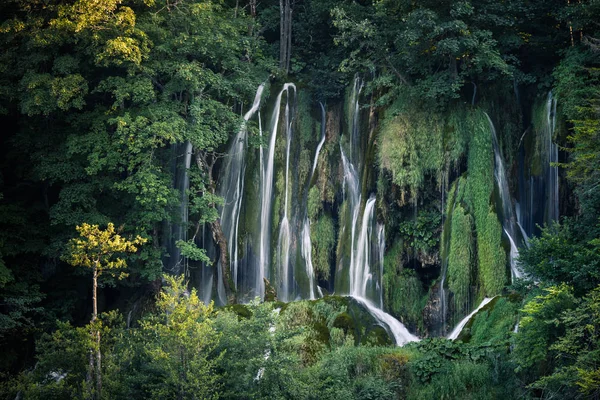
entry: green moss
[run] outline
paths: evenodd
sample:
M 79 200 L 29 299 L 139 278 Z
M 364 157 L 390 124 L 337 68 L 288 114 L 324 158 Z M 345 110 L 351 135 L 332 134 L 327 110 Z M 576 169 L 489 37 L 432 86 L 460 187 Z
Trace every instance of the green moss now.
M 384 302 L 385 306 L 392 314 L 401 319 L 404 323 L 409 325 L 418 329 L 423 329 L 423 324 L 422 311 L 427 300 L 427 296 L 419 279 L 414 270 L 408 269 L 404 269 L 398 273 L 384 269 L 383 283 L 384 293 Z
M 297 176 L 297 181 L 300 185 L 304 185 L 304 183 L 308 178 L 308 176 L 312 167 L 311 152 L 307 149 L 303 149 L 300 151 L 300 155 L 297 166 L 290 165 L 290 179 L 295 179 Z M 311 183 L 308 181 L 307 185 Z
M 459 106 L 451 112 L 445 113 L 423 112 L 404 99 L 400 99 L 387 110 L 381 126 L 380 135 L 380 144 L 378 150 L 378 159 L 381 166 L 391 172 L 393 182 L 401 188 L 400 199 L 401 204 L 407 203 L 409 197 L 416 198 L 418 193 L 425 187 L 427 175 L 436 177 L 440 186 L 447 174 L 442 178 L 442 172 L 458 162 L 465 155 L 470 131 L 464 121 L 467 112 Z
M 335 277 L 335 287 L 337 292 L 344 293 L 348 293 L 349 289 L 349 279 L 348 268 L 351 251 L 350 240 L 349 238 L 351 230 L 350 223 L 351 223 L 348 208 L 348 201 L 344 201 L 339 208 L 339 230 L 338 241 L 336 251 L 336 265 L 337 267 Z
M 311 117 L 311 100 L 308 91 L 299 90 L 297 94 L 297 99 L 295 115 L 295 119 L 296 131 L 303 149 L 308 143 L 315 140 L 319 131 L 316 128 L 315 120 Z
M 443 124 L 439 116 L 421 113 L 404 113 L 386 119 L 382 125 L 380 133 L 379 160 L 381 166 L 391 171 L 393 182 L 403 189 L 401 201 L 406 201 L 409 196 L 416 198 L 418 191 L 423 187 L 426 173 L 441 171 L 443 164 L 442 144 Z
M 225 306 L 224 309 L 230 311 L 231 311 L 236 314 L 239 318 L 250 319 L 253 315 L 249 308 L 245 305 L 239 304 L 230 304 L 232 305 Z
M 468 329 L 464 332 L 470 336 L 464 339 L 476 344 L 502 341 L 507 339 L 511 334 L 517 321 L 518 313 L 520 302 L 513 302 L 509 299 L 505 297 L 498 297 L 489 303 L 481 310 L 476 315 L 465 328 Z
M 448 260 L 447 280 L 449 289 L 453 292 L 456 313 L 462 315 L 468 309 L 472 274 L 472 264 L 474 253 L 474 248 L 472 232 L 473 230 L 473 224 L 472 217 L 464 211 L 459 203 L 452 212 L 450 246 Z
M 318 215 L 322 209 L 322 205 L 320 193 L 318 187 L 314 186 L 309 190 L 308 197 L 308 202 L 307 206 L 308 210 L 308 216 L 311 221 L 315 221 Z
M 386 329 L 379 325 L 375 325 L 369 330 L 366 333 L 363 343 L 375 346 L 385 346 L 394 344 L 386 330 Z
M 468 154 L 468 174 L 465 192 L 465 198 L 469 211 L 473 215 L 477 234 L 477 253 L 479 281 L 484 295 L 491 296 L 500 293 L 506 281 L 506 255 L 502 246 L 502 227 L 490 202 L 494 188 L 494 171 L 492 143 L 489 123 L 482 111 L 473 111 L 467 119 L 470 129 L 473 133 Z
M 333 220 L 328 214 L 323 214 L 311 228 L 312 255 L 313 265 L 316 272 L 325 280 L 329 279 L 330 275 L 330 261 L 333 255 L 333 251 L 335 243 L 335 232 Z
M 350 316 L 348 313 L 345 312 L 337 316 L 333 323 L 333 327 L 340 329 L 341 329 L 347 334 L 353 332 L 355 328 L 354 321 Z

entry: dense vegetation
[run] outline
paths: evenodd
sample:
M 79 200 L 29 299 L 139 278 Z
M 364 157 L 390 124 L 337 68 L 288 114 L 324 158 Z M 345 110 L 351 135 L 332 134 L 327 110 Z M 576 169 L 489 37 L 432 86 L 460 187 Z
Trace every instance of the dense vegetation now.
M 0 397 L 8 399 L 135 398 L 395 399 L 600 398 L 600 1 L 431 1 L 235 0 L 6 0 L 0 4 L 0 314 Z M 328 112 L 341 114 L 355 73 L 363 76 L 372 136 L 366 163 L 373 172 L 363 186 L 378 193 L 377 220 L 385 223 L 387 249 L 382 267 L 383 305 L 424 340 L 394 348 L 387 333 L 348 299 L 329 295 L 317 301 L 278 302 L 257 300 L 220 307 L 204 304 L 190 280 L 190 264 L 177 276 L 169 268 L 171 224 L 184 224 L 195 236 L 206 225 L 218 243 L 220 228 L 216 182 L 225 149 L 259 84 L 278 86 L 285 77 L 312 96 L 298 95 L 298 174 L 307 200 L 314 271 L 320 283 L 330 281 L 343 248 L 337 215 L 348 211 L 338 203 L 339 127 L 326 126 L 327 140 L 313 180 L 309 180 L 313 143 L 320 135 L 322 122 L 311 113 L 310 98 L 332 105 Z M 560 144 L 560 219 L 544 227 L 521 248 L 519 263 L 527 277 L 509 283 L 508 248 L 497 208 L 490 120 L 496 124 L 513 194 L 517 192 L 517 163 L 522 147 L 537 148 L 549 90 L 559 100 L 554 141 Z M 440 338 L 445 326 L 431 322 L 442 269 L 447 273 L 446 286 L 451 294 L 449 324 L 457 322 L 483 298 L 496 296 L 465 326 L 457 342 Z M 189 168 L 189 220 L 182 221 L 173 165 L 179 150 L 188 147 L 193 156 Z M 192 240 L 177 242 L 177 249 L 191 261 L 206 262 L 212 256 Z M 265 144 L 254 121 L 249 123 L 250 145 Z M 222 272 L 230 303 L 237 299 L 224 265 Z M 530 176 L 541 174 L 532 156 Z M 283 176 L 277 175 L 276 190 L 283 192 Z M 285 151 L 278 141 L 278 158 Z M 276 197 L 275 210 L 284 207 Z

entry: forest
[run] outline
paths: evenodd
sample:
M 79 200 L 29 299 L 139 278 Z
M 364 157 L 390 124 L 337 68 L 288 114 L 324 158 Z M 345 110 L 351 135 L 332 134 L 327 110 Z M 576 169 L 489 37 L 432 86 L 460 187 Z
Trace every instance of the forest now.
M 0 399 L 600 399 L 600 0 L 421 0 L 2 0 L 0 10 Z

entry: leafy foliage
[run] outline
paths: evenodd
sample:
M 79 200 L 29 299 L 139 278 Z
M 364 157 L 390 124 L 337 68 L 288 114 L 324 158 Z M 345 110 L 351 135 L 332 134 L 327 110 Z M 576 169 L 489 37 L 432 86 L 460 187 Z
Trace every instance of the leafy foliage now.
M 69 254 L 65 256 L 67 261 L 74 266 L 81 266 L 87 268 L 94 269 L 99 275 L 106 272 L 114 276 L 122 269 L 126 267 L 126 260 L 120 257 L 115 257 L 116 254 L 136 252 L 139 246 L 148 240 L 138 236 L 131 241 L 124 238 L 120 235 L 116 233 L 114 225 L 110 222 L 105 230 L 101 230 L 98 225 L 90 225 L 85 223 L 75 229 L 80 233 L 81 238 L 75 238 L 70 242 L 71 248 Z M 118 275 L 120 280 L 127 275 L 122 272 Z

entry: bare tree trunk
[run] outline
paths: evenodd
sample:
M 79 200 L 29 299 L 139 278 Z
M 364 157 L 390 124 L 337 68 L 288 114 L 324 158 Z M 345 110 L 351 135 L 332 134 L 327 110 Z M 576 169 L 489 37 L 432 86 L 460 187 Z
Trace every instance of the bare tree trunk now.
M 92 323 L 93 321 L 94 323 L 97 318 L 97 286 L 98 272 L 98 268 L 96 265 L 93 270 L 93 308 Z
M 289 0 L 279 0 L 280 8 L 280 68 L 285 70 L 286 73 L 289 73 L 291 56 L 292 22 L 292 6 Z
M 236 303 L 236 298 L 235 287 L 231 278 L 227 240 L 222 230 L 220 219 L 218 219 L 210 224 L 213 239 L 219 248 L 220 254 L 220 261 L 223 278 L 223 282 L 226 294 L 230 303 Z M 196 152 L 196 161 L 198 168 L 202 170 L 202 165 L 206 165 L 206 170 L 208 177 L 208 189 L 212 194 L 216 194 L 216 186 L 212 177 L 212 171 L 214 164 L 214 162 L 209 165 L 208 161 L 201 156 L 200 152 Z
M 96 342 L 96 350 L 95 361 L 94 358 L 94 354 L 93 350 L 90 350 L 90 358 L 89 362 L 90 374 L 87 379 L 91 382 L 91 371 L 95 371 L 96 389 L 95 398 L 99 399 L 101 395 L 101 360 L 100 337 L 100 331 L 96 328 L 95 324 L 98 315 L 97 302 L 98 261 L 97 260 L 93 270 L 93 313 L 91 321 L 92 329 L 91 335 L 93 340 Z M 94 366 L 94 360 L 95 362 L 95 369 Z
M 287 24 L 286 29 L 287 27 L 287 45 L 286 64 L 286 68 L 285 66 L 286 73 L 289 73 L 290 69 L 291 52 L 292 30 L 292 9 L 289 3 L 290 0 L 286 0 L 286 5 L 288 13 Z
M 222 230 L 219 218 L 217 220 L 211 223 L 211 229 L 215 243 L 218 245 L 220 253 L 220 261 L 223 278 L 223 282 L 226 294 L 230 303 L 235 303 L 235 294 L 232 288 L 232 280 L 230 270 L 227 240 Z
M 98 329 L 96 332 L 96 344 L 97 348 L 96 357 L 96 384 L 97 398 L 100 399 L 102 387 L 101 361 L 100 336 L 100 332 Z
M 569 27 L 570 37 L 571 47 L 574 47 L 574 43 L 573 30 L 571 21 L 568 21 Z M 567 4 L 570 5 L 570 0 L 567 0 Z
M 280 8 L 280 68 L 283 69 L 285 65 L 285 61 L 286 47 L 287 42 L 288 41 L 284 40 L 285 34 L 285 15 L 284 0 L 279 0 Z

